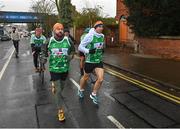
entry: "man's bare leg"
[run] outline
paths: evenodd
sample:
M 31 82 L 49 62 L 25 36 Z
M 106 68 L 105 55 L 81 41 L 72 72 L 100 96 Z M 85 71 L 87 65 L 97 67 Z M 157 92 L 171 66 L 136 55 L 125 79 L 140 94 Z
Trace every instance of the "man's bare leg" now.
M 104 69 L 100 68 L 96 68 L 95 71 L 97 78 L 96 82 L 93 88 L 93 93 L 96 94 L 97 94 L 97 93 L 101 86 L 104 78 Z
M 98 104 L 98 102 L 97 93 L 101 86 L 104 78 L 104 69 L 100 68 L 96 68 L 95 71 L 97 78 L 97 80 L 93 88 L 92 95 L 91 93 L 90 97 L 93 101 L 94 104 Z
M 85 73 L 84 74 L 80 81 L 80 88 L 78 92 L 79 97 L 81 98 L 85 97 L 84 96 L 83 92 L 87 83 L 87 81 L 89 78 L 89 74 Z

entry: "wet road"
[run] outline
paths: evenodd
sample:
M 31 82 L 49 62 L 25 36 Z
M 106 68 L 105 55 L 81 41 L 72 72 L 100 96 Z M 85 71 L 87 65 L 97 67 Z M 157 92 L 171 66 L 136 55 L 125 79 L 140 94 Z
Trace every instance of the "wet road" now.
M 78 60 L 74 58 L 71 64 L 71 68 L 69 77 L 67 81 L 67 85 L 64 90 L 62 99 L 66 113 L 66 123 L 59 123 L 56 116 L 56 112 L 51 94 L 49 90 L 49 86 L 50 84 L 48 71 L 45 75 L 45 83 L 43 86 L 40 82 L 39 75 L 33 71 L 32 57 L 30 53 L 30 47 L 27 40 L 22 40 L 20 46 L 20 58 L 16 59 L 13 55 L 0 81 L 0 127 L 44 127 L 48 128 L 53 127 L 59 127 L 63 128 L 67 127 L 102 128 L 116 128 L 118 127 L 133 128 L 137 127 L 141 128 L 146 127 L 180 127 L 180 106 L 165 99 L 149 92 L 129 82 L 114 76 L 108 73 L 105 73 L 105 79 L 99 93 L 100 103 L 98 107 L 93 104 L 89 97 L 90 92 L 91 92 L 92 85 L 89 81 L 85 94 L 85 99 L 81 102 L 77 96 L 77 89 L 79 85 L 80 74 L 78 68 Z M 12 50 L 10 49 L 12 45 L 10 42 L 2 42 L 0 49 L 5 50 L 4 52 L 0 51 L 1 57 L 0 62 L 0 70 L 1 72 L 8 59 Z

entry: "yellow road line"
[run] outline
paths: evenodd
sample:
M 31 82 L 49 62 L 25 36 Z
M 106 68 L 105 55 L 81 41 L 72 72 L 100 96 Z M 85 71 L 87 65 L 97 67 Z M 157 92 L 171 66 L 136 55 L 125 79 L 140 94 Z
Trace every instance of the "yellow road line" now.
M 115 73 L 119 75 L 127 78 L 141 84 L 153 89 L 157 91 L 172 97 L 176 99 L 180 100 L 180 97 L 175 96 L 163 91 L 158 89 L 154 87 L 149 85 L 137 80 L 124 75 L 125 74 L 120 73 L 108 68 L 106 68 L 106 69 Z
M 107 72 L 115 76 L 125 80 L 134 84 L 138 86 L 148 90 L 156 94 L 158 94 L 158 95 L 168 99 L 179 104 L 180 104 L 180 98 L 176 96 L 172 95 L 168 93 L 158 89 L 154 87 L 139 81 L 124 75 L 111 69 L 105 67 L 106 72 Z
M 166 92 L 156 88 L 150 85 L 144 83 L 140 81 L 129 77 L 121 73 L 115 71 L 106 67 L 105 68 L 106 72 L 107 72 L 115 76 L 125 80 L 134 84 L 145 89 L 154 93 L 158 95 L 168 99 L 176 103 L 180 104 L 180 97 L 175 96 Z M 79 59 L 79 57 L 77 56 L 74 58 Z

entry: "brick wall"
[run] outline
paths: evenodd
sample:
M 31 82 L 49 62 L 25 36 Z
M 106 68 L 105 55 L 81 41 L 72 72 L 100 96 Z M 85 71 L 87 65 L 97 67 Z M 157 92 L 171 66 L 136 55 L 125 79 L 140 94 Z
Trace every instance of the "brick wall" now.
M 119 20 L 122 15 L 127 16 L 128 16 L 128 10 L 124 4 L 123 1 L 125 0 L 117 0 L 116 5 L 117 3 L 116 10 L 116 19 Z
M 140 45 L 140 50 L 142 53 L 151 55 L 160 56 L 164 58 L 179 60 L 180 60 L 180 38 L 166 37 L 162 38 L 137 38 L 138 41 Z

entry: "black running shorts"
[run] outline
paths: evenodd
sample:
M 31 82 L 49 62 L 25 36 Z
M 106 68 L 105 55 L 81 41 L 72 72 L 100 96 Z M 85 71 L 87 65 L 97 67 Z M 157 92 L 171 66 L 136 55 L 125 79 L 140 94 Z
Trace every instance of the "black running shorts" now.
M 95 68 L 103 68 L 103 63 L 101 62 L 99 63 L 85 63 L 84 69 L 85 71 L 85 73 L 92 73 Z
M 84 53 L 79 51 L 79 56 L 81 57 L 85 57 Z

